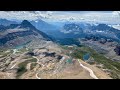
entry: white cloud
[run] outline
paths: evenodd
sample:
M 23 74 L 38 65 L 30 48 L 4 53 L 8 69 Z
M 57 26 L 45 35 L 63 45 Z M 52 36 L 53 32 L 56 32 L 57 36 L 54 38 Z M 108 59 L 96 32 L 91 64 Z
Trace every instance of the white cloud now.
M 23 20 L 25 19 L 29 20 L 44 19 L 50 21 L 66 21 L 64 20 L 78 21 L 82 20 L 83 21 L 92 21 L 101 22 L 114 23 L 112 22 L 116 23 L 120 23 L 120 11 L 0 11 L 0 18 L 11 19 Z
M 6 12 L 4 11 L 0 11 L 0 18 L 11 19 L 25 20 L 23 19 L 31 20 L 35 20 L 39 18 L 37 17 L 41 17 L 41 18 L 45 16 L 40 12 L 36 12 L 32 13 L 34 12 L 24 11 L 10 11 Z

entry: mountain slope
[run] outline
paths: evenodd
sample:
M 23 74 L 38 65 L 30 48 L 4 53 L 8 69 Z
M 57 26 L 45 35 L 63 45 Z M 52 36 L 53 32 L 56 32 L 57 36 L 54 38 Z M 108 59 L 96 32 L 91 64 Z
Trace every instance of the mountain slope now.
M 0 29 L 1 30 L 0 33 L 0 46 L 5 47 L 13 47 L 18 45 L 23 44 L 27 42 L 36 40 L 40 41 L 38 40 L 47 41 L 52 39 L 49 37 L 44 33 L 34 27 L 31 23 L 26 20 L 25 20 L 20 24 L 12 24 L 9 26 L 1 26 L 2 29 Z
M 36 27 L 36 28 L 42 30 L 40 31 L 46 32 L 46 33 L 51 31 L 52 29 L 52 31 L 57 29 L 57 26 L 50 24 L 44 21 L 39 19 L 39 20 L 34 21 L 30 21 L 30 23 Z
M 96 26 L 92 26 L 90 29 L 95 32 L 97 33 L 105 36 L 106 34 L 109 38 L 110 37 L 117 39 L 120 39 L 120 31 L 119 30 L 109 26 L 105 24 L 100 24 Z
M 66 24 L 64 25 L 62 30 L 59 31 L 62 33 L 63 33 L 64 37 L 68 37 L 71 36 L 73 38 L 78 38 L 85 37 L 91 35 L 98 36 L 102 38 L 106 38 L 110 39 L 108 38 L 120 41 L 120 30 L 114 28 L 109 26 L 110 25 L 104 24 L 100 24 L 96 25 L 92 24 L 92 25 L 85 23 L 72 23 L 70 24 Z
M 0 19 L 0 25 L 9 26 L 7 25 L 13 24 L 17 24 L 17 22 L 8 20 L 6 19 Z

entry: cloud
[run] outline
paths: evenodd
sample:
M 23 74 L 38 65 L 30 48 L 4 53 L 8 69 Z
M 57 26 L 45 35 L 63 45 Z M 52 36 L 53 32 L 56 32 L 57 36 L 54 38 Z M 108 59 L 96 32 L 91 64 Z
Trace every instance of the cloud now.
M 50 21 L 69 21 L 67 20 L 74 21 L 89 21 L 93 22 L 91 21 L 101 22 L 114 23 L 112 22 L 116 23 L 120 23 L 120 11 L 0 11 L 0 18 L 4 18 L 9 20 L 13 19 L 22 20 L 26 19 L 27 20 L 31 20 L 44 19 Z
M 30 20 L 35 20 L 39 18 L 44 18 L 45 16 L 45 14 L 42 14 L 42 13 L 38 11 L 34 12 L 26 11 L 7 11 L 9 12 L 4 11 L 0 11 L 0 18 L 10 19 L 8 20 L 12 19 L 23 20 L 25 19 Z

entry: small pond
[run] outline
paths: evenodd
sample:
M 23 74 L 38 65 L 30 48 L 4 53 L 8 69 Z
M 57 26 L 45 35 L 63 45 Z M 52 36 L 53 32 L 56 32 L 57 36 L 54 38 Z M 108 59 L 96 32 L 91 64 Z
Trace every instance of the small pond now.
M 87 54 L 83 55 L 83 60 L 85 61 L 89 59 L 90 57 L 90 53 L 85 53 Z

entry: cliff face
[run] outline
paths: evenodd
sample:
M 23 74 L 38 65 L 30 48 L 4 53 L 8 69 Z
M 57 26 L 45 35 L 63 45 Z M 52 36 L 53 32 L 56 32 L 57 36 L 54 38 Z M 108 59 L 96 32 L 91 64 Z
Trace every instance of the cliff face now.
M 113 50 L 117 53 L 116 54 L 120 56 L 120 46 L 115 46 L 117 47 Z

